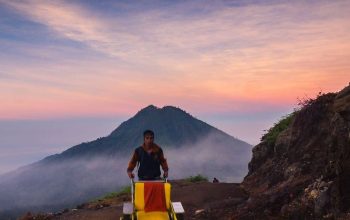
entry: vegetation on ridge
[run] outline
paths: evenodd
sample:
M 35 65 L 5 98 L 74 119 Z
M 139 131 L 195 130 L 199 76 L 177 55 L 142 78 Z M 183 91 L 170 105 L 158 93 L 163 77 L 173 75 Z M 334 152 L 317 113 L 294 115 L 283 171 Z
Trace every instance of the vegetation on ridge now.
M 311 98 L 307 97 L 300 99 L 299 97 L 297 105 L 300 107 L 295 108 L 293 112 L 284 116 L 276 123 L 269 129 L 266 132 L 261 138 L 260 141 L 266 141 L 269 146 L 274 145 L 279 134 L 286 129 L 287 129 L 290 124 L 297 114 L 301 112 L 303 114 L 303 118 L 317 117 L 317 116 L 321 115 L 322 111 L 327 103 L 335 97 L 336 93 L 330 93 L 324 94 L 326 93 L 319 92 L 315 98 Z M 320 114 L 316 115 L 315 113 Z
M 103 196 L 93 200 L 92 202 L 95 202 L 101 200 L 112 199 L 118 196 L 125 194 L 130 194 L 131 192 L 131 186 L 124 186 L 123 188 L 116 192 L 112 192 L 108 193 Z
M 295 116 L 297 112 L 293 112 L 289 114 L 285 116 L 284 116 L 276 123 L 269 129 L 267 131 L 261 138 L 261 141 L 267 141 L 267 144 L 270 145 L 274 145 L 279 134 L 283 131 L 288 127 Z
M 203 176 L 200 174 L 199 174 L 195 176 L 191 176 L 185 179 L 186 181 L 194 183 L 195 182 L 200 182 L 204 181 L 207 182 L 208 180 L 208 178 L 204 176 Z

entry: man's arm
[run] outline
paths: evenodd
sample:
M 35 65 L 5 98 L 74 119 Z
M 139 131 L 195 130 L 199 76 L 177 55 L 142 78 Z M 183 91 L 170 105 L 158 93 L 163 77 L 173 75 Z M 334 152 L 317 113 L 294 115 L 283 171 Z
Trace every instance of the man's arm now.
M 164 154 L 162 150 L 161 149 L 160 156 L 160 163 L 162 168 L 164 172 L 164 177 L 168 177 L 168 170 L 169 170 L 166 158 L 165 159 Z
M 134 174 L 132 173 L 137 164 L 138 158 L 136 151 L 137 150 L 135 150 L 132 156 L 132 157 L 129 162 L 127 170 L 128 175 L 130 178 L 134 178 Z

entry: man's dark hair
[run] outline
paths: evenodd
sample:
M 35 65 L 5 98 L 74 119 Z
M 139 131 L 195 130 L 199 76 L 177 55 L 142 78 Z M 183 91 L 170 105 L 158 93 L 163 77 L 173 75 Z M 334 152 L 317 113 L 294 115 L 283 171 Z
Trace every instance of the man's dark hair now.
M 154 137 L 154 132 L 151 130 L 146 130 L 143 132 L 143 136 L 146 137 L 146 135 L 149 135 Z

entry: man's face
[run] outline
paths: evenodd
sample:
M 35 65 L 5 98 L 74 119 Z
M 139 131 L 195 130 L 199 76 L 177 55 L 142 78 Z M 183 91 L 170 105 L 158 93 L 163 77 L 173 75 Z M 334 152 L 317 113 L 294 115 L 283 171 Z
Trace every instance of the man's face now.
M 151 135 L 147 135 L 144 137 L 144 141 L 145 145 L 149 146 L 149 145 L 153 144 L 154 138 L 155 137 Z

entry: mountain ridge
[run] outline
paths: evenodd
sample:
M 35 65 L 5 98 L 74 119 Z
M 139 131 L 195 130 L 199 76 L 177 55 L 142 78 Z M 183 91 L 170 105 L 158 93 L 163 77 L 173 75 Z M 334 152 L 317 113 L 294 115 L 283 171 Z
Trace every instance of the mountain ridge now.
M 164 148 L 173 147 L 179 147 L 188 144 L 192 144 L 199 140 L 201 136 L 205 136 L 212 132 L 225 136 L 230 136 L 235 141 L 240 142 L 240 144 L 249 144 L 228 134 L 217 128 L 212 126 L 207 123 L 196 118 L 180 108 L 168 105 L 161 108 L 159 108 L 154 105 L 148 105 L 147 107 L 143 108 L 139 111 L 131 118 L 123 122 L 107 136 L 101 137 L 91 141 L 82 143 L 71 147 L 60 153 L 48 156 L 43 159 L 43 162 L 60 159 L 63 155 L 68 158 L 76 156 L 76 155 L 81 156 L 82 150 L 85 153 L 89 151 L 95 153 L 98 151 L 106 151 L 105 154 L 114 156 L 116 151 L 122 154 L 126 154 L 130 153 L 130 148 L 134 148 L 138 146 L 142 143 L 142 134 L 144 130 L 151 129 L 155 131 L 155 141 Z M 156 117 L 161 118 L 154 122 L 151 121 Z M 167 120 L 170 116 L 173 120 Z M 138 136 L 133 135 L 138 132 Z M 100 149 L 102 145 L 104 149 Z M 191 123 L 186 123 L 191 120 Z M 184 131 L 180 132 L 182 128 Z M 169 134 L 176 134 L 173 136 Z M 136 127 L 140 124 L 139 128 Z

